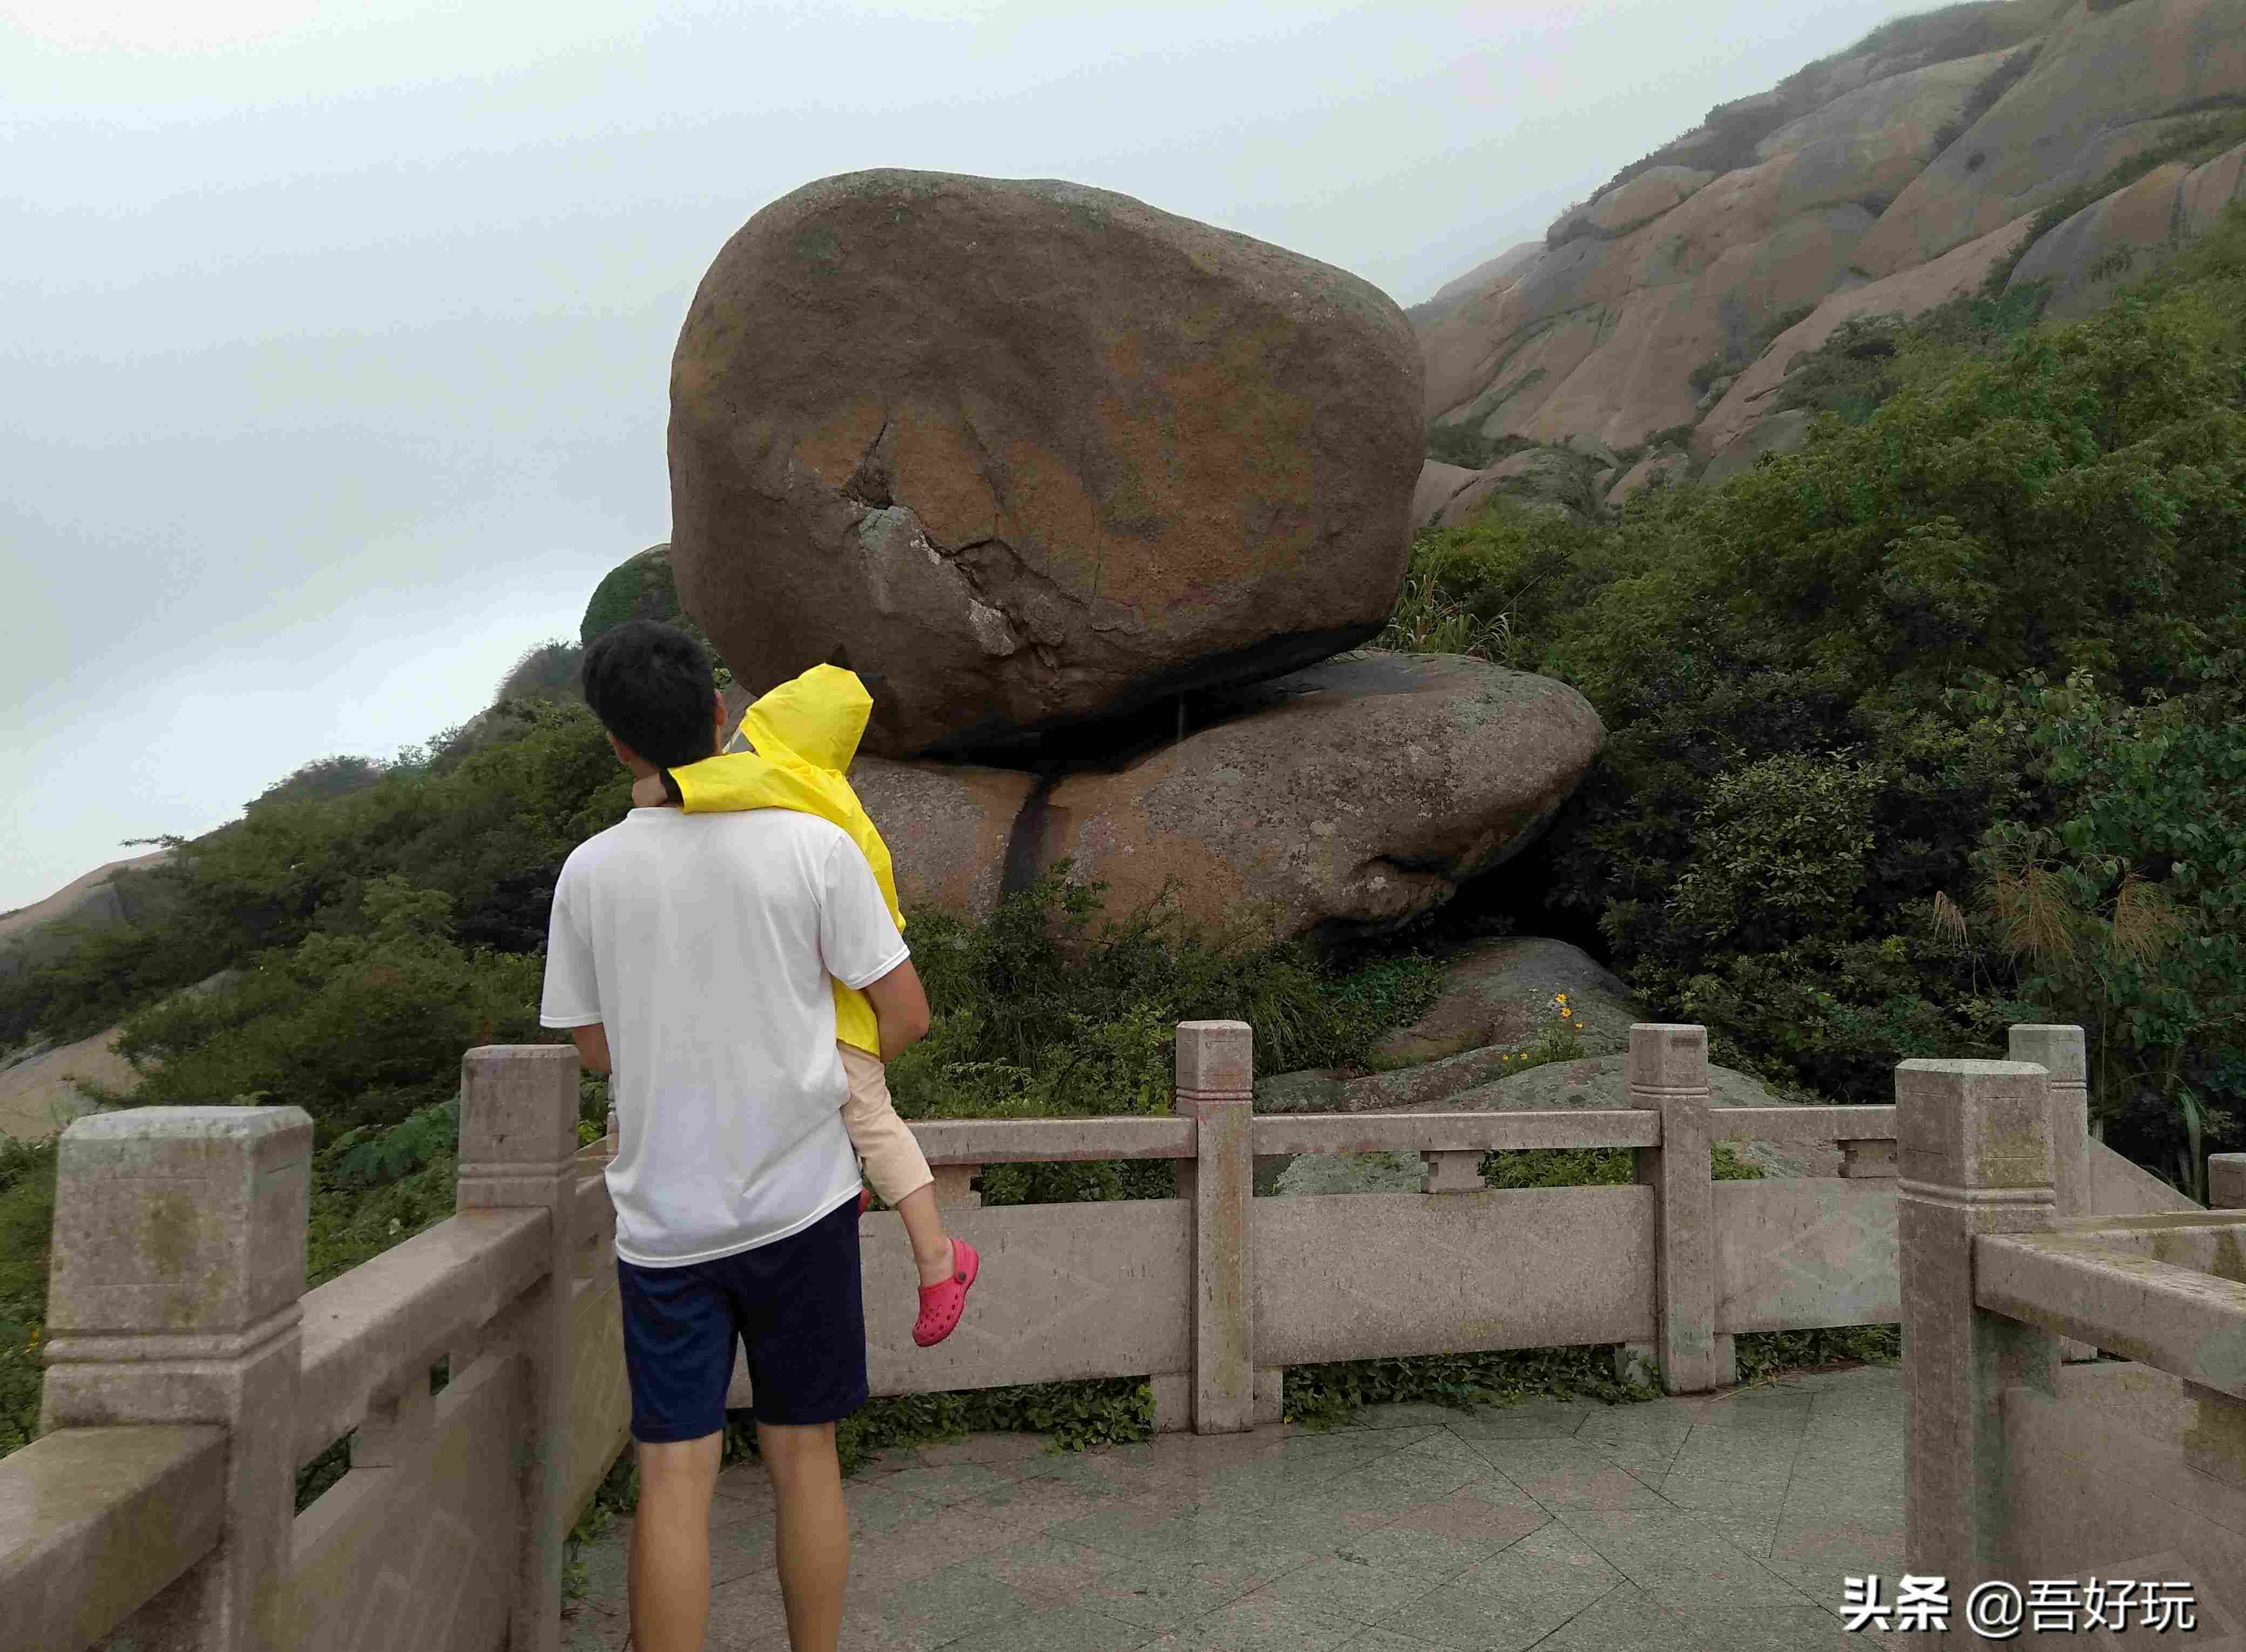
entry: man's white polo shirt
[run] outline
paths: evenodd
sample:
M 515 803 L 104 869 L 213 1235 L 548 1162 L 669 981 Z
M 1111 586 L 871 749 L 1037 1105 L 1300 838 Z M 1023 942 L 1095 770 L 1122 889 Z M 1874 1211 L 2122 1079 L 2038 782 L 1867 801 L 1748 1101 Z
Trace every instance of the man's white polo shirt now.
M 861 1185 L 840 1111 L 847 1086 L 837 1048 L 830 975 L 855 989 L 885 976 L 909 955 L 864 855 L 839 827 L 807 812 L 775 808 L 690 816 L 676 809 L 637 808 L 571 853 L 557 882 L 551 921 L 541 1023 L 554 1029 L 605 1023 L 620 1148 L 606 1174 L 617 1216 L 616 1251 L 626 1261 L 658 1268 L 709 1260 L 784 1239 L 857 1196 Z

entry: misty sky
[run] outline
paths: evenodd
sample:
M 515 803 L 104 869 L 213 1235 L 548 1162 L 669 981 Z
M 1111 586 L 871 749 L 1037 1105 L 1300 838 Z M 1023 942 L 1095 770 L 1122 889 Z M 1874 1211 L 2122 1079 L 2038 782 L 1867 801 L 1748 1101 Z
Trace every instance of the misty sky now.
M 694 285 L 725 239 L 762 205 L 815 177 L 876 165 L 1083 181 L 1278 243 L 1361 274 L 1405 304 L 1548 222 L 1560 208 L 1726 99 L 1756 92 L 1916 4 L 1889 0 L 1614 0 L 1614 3 L 956 4 L 411 4 L 400 0 L 0 0 L 0 642 L 8 758 L 0 910 L 30 902 L 148 834 L 208 831 L 303 762 L 339 751 L 387 757 L 474 714 L 524 649 L 575 630 L 600 574 L 669 531 L 664 433 L 669 357 Z

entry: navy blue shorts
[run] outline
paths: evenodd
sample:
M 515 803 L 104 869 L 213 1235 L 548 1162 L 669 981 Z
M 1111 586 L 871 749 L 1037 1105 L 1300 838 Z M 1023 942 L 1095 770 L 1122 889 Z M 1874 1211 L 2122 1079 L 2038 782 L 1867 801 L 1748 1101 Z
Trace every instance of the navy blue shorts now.
M 854 1195 L 834 1212 L 786 1239 L 715 1260 L 666 1268 L 643 1267 L 618 1259 L 625 1360 L 632 1397 L 632 1438 L 642 1442 L 664 1443 L 700 1438 L 723 1429 L 737 1338 L 745 1345 L 757 1422 L 782 1425 L 836 1422 L 857 1411 L 869 1397 L 861 1278 L 858 1200 Z

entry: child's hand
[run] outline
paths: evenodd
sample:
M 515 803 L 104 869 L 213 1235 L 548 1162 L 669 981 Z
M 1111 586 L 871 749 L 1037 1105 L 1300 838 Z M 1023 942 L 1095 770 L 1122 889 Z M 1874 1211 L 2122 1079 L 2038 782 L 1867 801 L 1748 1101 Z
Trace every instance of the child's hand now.
M 639 778 L 636 782 L 631 792 L 631 800 L 635 807 L 660 807 L 666 802 L 666 794 L 659 776 L 651 774 Z

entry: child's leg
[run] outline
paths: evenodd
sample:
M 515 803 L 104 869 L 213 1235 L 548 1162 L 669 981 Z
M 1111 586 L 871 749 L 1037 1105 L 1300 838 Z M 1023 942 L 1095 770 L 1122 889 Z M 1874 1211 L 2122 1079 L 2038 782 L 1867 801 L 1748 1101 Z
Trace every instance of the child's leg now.
M 838 1044 L 850 1087 L 841 1112 L 854 1148 L 864 1161 L 868 1178 L 884 1201 L 898 1211 L 905 1227 L 922 1284 L 930 1286 L 951 1276 L 954 1264 L 952 1247 L 943 1229 L 933 1192 L 933 1175 L 913 1135 L 896 1113 L 888 1091 L 884 1065 L 876 1057 L 846 1044 Z

